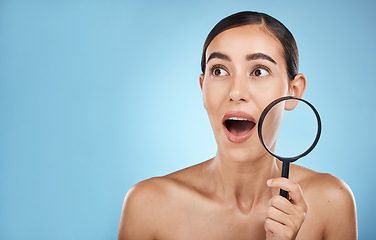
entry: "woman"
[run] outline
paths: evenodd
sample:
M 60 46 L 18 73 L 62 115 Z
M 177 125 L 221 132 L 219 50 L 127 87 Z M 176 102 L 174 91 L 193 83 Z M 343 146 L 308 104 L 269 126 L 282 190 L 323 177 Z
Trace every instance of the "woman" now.
M 253 12 L 240 12 L 224 19 L 217 24 L 209 34 L 204 45 L 202 57 L 202 73 L 199 78 L 203 96 L 204 107 L 207 111 L 217 144 L 217 153 L 214 158 L 199 164 L 165 176 L 146 180 L 135 185 L 126 195 L 120 222 L 119 239 L 291 239 L 357 239 L 357 233 L 355 202 L 350 189 L 343 181 L 328 174 L 323 174 L 295 165 L 290 168 L 291 179 L 280 178 L 281 163 L 267 153 L 261 145 L 256 130 L 257 120 L 265 107 L 276 98 L 288 95 L 302 98 L 306 85 L 306 77 L 298 72 L 298 52 L 294 38 L 287 28 L 277 20 L 265 14 Z M 279 188 L 288 191 L 289 199 L 279 196 Z M 295 108 L 286 104 L 285 108 Z M 270 123 L 268 128 L 276 128 Z

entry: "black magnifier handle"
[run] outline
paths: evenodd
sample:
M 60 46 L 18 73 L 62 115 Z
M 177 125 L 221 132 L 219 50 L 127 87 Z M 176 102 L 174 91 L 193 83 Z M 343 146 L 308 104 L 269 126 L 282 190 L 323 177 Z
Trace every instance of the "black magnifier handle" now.
M 289 174 L 290 162 L 287 162 L 283 161 L 282 171 L 282 175 L 281 176 L 288 179 L 289 178 Z M 282 189 L 280 189 L 280 195 L 286 198 L 287 200 L 288 198 L 288 192 Z

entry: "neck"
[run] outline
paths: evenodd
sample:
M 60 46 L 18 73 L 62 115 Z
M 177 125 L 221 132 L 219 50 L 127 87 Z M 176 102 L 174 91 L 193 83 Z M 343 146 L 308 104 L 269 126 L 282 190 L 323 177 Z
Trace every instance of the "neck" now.
M 273 157 L 266 153 L 260 159 L 243 162 L 232 161 L 229 159 L 224 159 L 219 153 L 211 162 L 210 167 L 213 173 L 215 182 L 217 195 L 226 203 L 233 205 L 234 204 L 243 212 L 250 212 L 255 205 L 259 204 L 263 204 L 269 200 L 279 190 L 269 188 L 266 184 L 268 179 L 279 177 L 280 175 L 281 164 L 274 159 Z

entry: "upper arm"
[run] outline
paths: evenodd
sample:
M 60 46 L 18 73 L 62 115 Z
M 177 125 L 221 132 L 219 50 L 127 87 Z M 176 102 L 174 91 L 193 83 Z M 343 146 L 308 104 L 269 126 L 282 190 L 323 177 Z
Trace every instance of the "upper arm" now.
M 325 197 L 324 207 L 323 210 L 325 211 L 324 216 L 326 216 L 325 223 L 325 239 L 335 239 L 352 240 L 357 239 L 357 228 L 356 209 L 355 200 L 352 191 L 346 183 L 339 179 L 329 175 L 329 180 L 326 185 L 323 186 L 324 190 L 323 193 Z
M 145 182 L 141 182 L 132 187 L 128 192 L 125 197 L 122 210 L 119 227 L 118 238 L 119 240 L 148 239 L 154 239 L 155 225 L 155 209 L 153 206 L 153 191 L 149 191 L 150 189 L 149 183 Z

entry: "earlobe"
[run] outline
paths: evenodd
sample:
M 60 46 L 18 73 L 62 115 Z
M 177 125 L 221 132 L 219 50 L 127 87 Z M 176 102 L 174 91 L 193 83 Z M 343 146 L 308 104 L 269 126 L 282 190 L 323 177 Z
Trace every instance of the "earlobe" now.
M 298 98 L 302 98 L 304 94 L 306 87 L 306 79 L 304 75 L 302 74 L 297 74 L 294 79 L 289 84 L 289 96 L 297 97 Z M 297 106 L 298 102 L 299 101 L 287 101 L 285 105 L 285 110 L 289 110 L 288 111 L 292 110 Z
M 201 91 L 203 88 L 203 86 L 204 76 L 205 75 L 201 74 L 200 73 L 199 80 Z

